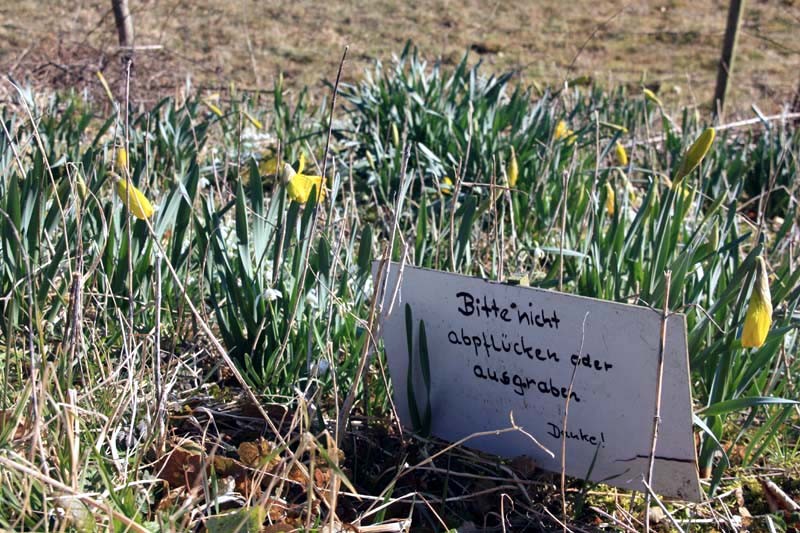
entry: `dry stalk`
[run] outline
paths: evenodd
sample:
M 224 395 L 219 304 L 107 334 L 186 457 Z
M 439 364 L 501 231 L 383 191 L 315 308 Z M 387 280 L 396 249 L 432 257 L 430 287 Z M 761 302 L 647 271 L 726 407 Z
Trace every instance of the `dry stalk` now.
M 666 334 L 667 322 L 669 315 L 669 302 L 671 278 L 671 271 L 667 270 L 665 273 L 665 288 L 664 305 L 662 315 L 659 350 L 658 355 L 658 370 L 655 395 L 655 409 L 652 434 L 652 443 L 648 463 L 648 476 L 645 485 L 648 490 L 645 500 L 645 531 L 649 533 L 650 527 L 650 502 L 652 490 L 650 488 L 652 485 L 658 434 L 661 416 L 661 396 L 663 379 L 664 363 L 664 357 L 666 346 Z M 661 504 L 657 499 L 657 503 L 661 506 Z
M 560 487 L 562 506 L 563 531 L 567 532 L 566 483 L 566 452 L 567 426 L 570 400 L 572 393 L 577 369 L 579 365 L 574 365 L 569 386 L 566 394 L 564 416 L 562 422 L 561 463 L 560 480 Z M 581 341 L 578 354 L 582 354 L 584 346 L 586 323 L 590 312 L 586 312 L 582 323 L 581 336 Z

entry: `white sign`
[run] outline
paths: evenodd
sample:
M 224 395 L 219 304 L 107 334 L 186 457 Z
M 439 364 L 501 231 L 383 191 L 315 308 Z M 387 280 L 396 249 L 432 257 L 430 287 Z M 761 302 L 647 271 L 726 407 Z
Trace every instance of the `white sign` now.
M 517 424 L 553 453 L 552 457 L 520 431 L 480 437 L 468 441 L 467 446 L 507 457 L 529 455 L 544 470 L 560 472 L 565 400 L 570 397 L 566 433 L 566 474 L 631 490 L 643 491 L 651 452 L 660 341 L 661 313 L 647 308 L 610 302 L 413 267 L 391 263 L 387 277 L 382 319 L 382 333 L 393 383 L 395 405 L 403 425 L 413 427 L 408 382 L 409 359 L 405 305 L 409 304 L 413 318 L 412 383 L 419 420 L 430 406 L 430 433 L 452 442 L 476 433 L 510 427 L 510 412 Z M 676 313 L 667 319 L 661 411 L 652 490 L 663 495 L 693 502 L 701 499 L 693 434 L 685 317 Z M 429 390 L 419 356 L 419 320 L 424 321 L 428 348 Z

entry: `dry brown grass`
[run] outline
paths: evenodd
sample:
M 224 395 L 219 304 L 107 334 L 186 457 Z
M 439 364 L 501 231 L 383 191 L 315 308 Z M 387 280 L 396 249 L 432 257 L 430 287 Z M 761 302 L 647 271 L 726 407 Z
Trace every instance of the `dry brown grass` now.
M 226 89 L 232 81 L 240 88 L 269 89 L 277 72 L 284 71 L 289 86 L 316 85 L 334 75 L 343 45 L 350 44 L 351 55 L 344 77 L 355 78 L 375 59 L 387 60 L 411 38 L 429 58 L 441 57 L 446 63 L 456 62 L 467 49 L 477 50 L 492 71 L 519 69 L 521 82 L 555 83 L 578 75 L 591 74 L 602 84 L 660 83 L 661 94 L 675 104 L 707 103 L 711 97 L 726 15 L 726 1 L 673 0 L 629 2 L 617 0 L 529 0 L 517 2 L 466 0 L 356 0 L 349 2 L 324 2 L 309 0 L 281 3 L 235 0 L 227 3 L 208 0 L 134 0 L 131 5 L 137 31 L 136 45 L 161 45 L 162 50 L 139 52 L 136 86 L 140 98 L 172 93 L 190 76 L 195 86 Z M 91 72 L 102 67 L 112 81 L 117 79 L 116 38 L 108 0 L 64 1 L 0 0 L 0 68 L 18 79 L 31 78 L 37 85 L 63 87 L 97 83 Z M 735 87 L 729 102 L 741 112 L 754 103 L 769 112 L 790 100 L 800 81 L 800 47 L 794 38 L 800 29 L 800 5 L 793 0 L 748 2 L 734 78 Z

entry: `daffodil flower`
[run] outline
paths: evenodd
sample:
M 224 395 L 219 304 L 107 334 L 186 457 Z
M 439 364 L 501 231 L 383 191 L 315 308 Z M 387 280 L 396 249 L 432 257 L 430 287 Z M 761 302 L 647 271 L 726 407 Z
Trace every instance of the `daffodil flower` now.
M 78 173 L 76 177 L 76 186 L 78 194 L 81 200 L 85 200 L 88 193 L 88 189 L 86 184 L 82 176 Z
M 454 187 L 453 182 L 451 178 L 445 175 L 442 180 L 440 186 L 440 191 L 445 195 L 451 195 Z
M 656 95 L 653 91 L 647 88 L 643 88 L 643 93 L 646 99 L 652 102 L 658 106 L 659 107 L 663 107 L 663 105 L 661 101 Z
M 615 193 L 610 183 L 606 180 L 605 187 L 606 192 L 605 207 L 608 215 L 613 217 L 615 212 Z
M 284 163 L 284 168 L 283 177 L 289 197 L 294 201 L 301 204 L 307 203 L 313 188 L 316 187 L 318 202 L 324 195 L 324 179 L 320 176 L 314 176 L 303 174 L 305 163 L 305 156 L 301 154 L 297 172 L 288 163 Z
M 772 322 L 772 306 L 766 266 L 763 257 L 756 257 L 756 277 L 755 282 L 748 306 L 741 336 L 742 346 L 746 348 L 757 348 L 763 345 L 765 341 Z
M 107 97 L 112 105 L 112 107 L 116 103 L 109 86 L 102 72 L 98 71 L 97 70 L 96 75 L 104 89 Z
M 618 164 L 623 167 L 627 166 L 629 162 L 628 156 L 624 146 L 618 141 L 617 141 L 615 146 L 615 150 Z
M 575 135 L 573 130 L 569 129 L 565 121 L 560 120 L 557 125 L 554 132 L 554 140 L 565 140 L 567 145 L 572 145 L 575 140 Z
M 629 201 L 632 204 L 637 204 L 637 199 L 636 190 L 628 178 L 625 172 L 619 169 L 618 168 L 618 172 L 623 182 L 625 192 L 627 192 Z
M 508 177 L 509 185 L 511 188 L 515 188 L 518 180 L 519 174 L 519 169 L 514 147 L 511 145 L 511 156 L 509 164 Z
M 128 165 L 128 155 L 126 149 L 123 147 L 119 147 L 116 153 L 115 164 L 115 169 L 117 173 L 124 176 L 127 171 Z
M 680 166 L 672 181 L 673 187 L 678 185 L 682 179 L 692 172 L 702 161 L 710 149 L 715 137 L 715 132 L 714 128 L 707 128 L 696 140 L 685 154 Z
M 262 176 L 269 176 L 277 174 L 278 165 L 278 161 L 276 157 L 270 157 L 261 161 L 258 166 L 259 171 Z
M 151 203 L 141 191 L 132 184 L 129 185 L 126 179 L 113 175 L 116 182 L 116 191 L 123 203 L 134 216 L 139 219 L 144 220 L 151 218 L 154 213 L 154 209 Z
M 243 110 L 243 113 L 245 117 L 255 128 L 259 130 L 263 129 L 263 124 L 257 119 L 247 112 Z
M 222 118 L 224 115 L 222 111 L 219 107 L 209 100 L 205 99 L 204 101 L 203 99 L 203 104 L 213 113 L 219 117 Z
M 600 120 L 599 124 L 604 127 L 617 131 L 618 131 L 624 134 L 627 134 L 629 130 L 625 126 L 617 124 L 601 121 Z

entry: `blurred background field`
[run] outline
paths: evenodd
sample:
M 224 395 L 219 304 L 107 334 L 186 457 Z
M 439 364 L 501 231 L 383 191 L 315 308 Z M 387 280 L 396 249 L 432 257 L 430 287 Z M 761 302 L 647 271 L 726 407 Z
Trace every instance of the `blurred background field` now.
M 729 3 L 722 0 L 646 0 L 641 2 L 606 0 L 492 2 L 442 0 L 322 2 L 303 0 L 297 2 L 149 0 L 131 3 L 137 46 L 161 48 L 140 51 L 132 93 L 140 100 L 172 93 L 189 78 L 195 87 L 217 91 L 233 83 L 241 89 L 263 90 L 282 71 L 290 85 L 318 87 L 335 72 L 341 47 L 351 45 L 350 63 L 344 74 L 347 81 L 356 78 L 376 59 L 387 61 L 410 39 L 432 60 L 440 57 L 445 65 L 455 65 L 466 50 L 474 50 L 472 60 L 482 59 L 493 72 L 514 71 L 522 84 L 550 85 L 588 74 L 603 86 L 650 84 L 668 102 L 683 105 L 710 105 Z M 0 4 L 0 70 L 21 80 L 31 76 L 36 85 L 48 87 L 96 87 L 94 72 L 102 69 L 114 85 L 120 77 L 113 18 L 108 1 L 4 0 Z M 776 112 L 784 102 L 791 101 L 800 83 L 800 4 L 794 0 L 747 1 L 730 100 L 732 110 L 747 111 L 753 102 L 766 112 Z

